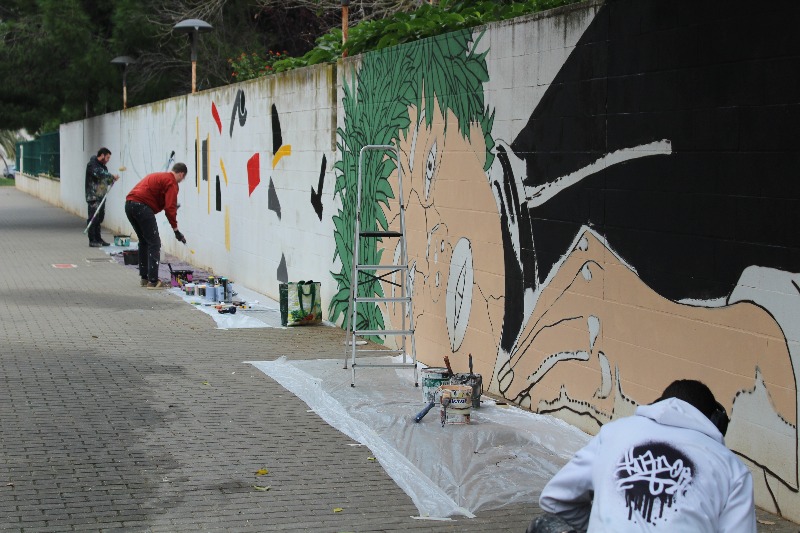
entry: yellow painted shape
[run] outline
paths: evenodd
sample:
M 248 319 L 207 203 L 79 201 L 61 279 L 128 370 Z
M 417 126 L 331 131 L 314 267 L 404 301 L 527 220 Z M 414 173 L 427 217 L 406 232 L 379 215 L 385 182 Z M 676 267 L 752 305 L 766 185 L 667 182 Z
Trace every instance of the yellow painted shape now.
M 230 252 L 231 247 L 230 244 L 230 212 L 229 207 L 227 204 L 225 207 L 224 223 L 225 237 L 225 243 L 226 251 Z
M 226 187 L 228 184 L 228 179 L 224 163 L 222 158 L 220 158 L 220 165 L 224 180 Z
M 282 145 L 279 149 L 274 156 L 272 165 L 273 169 L 275 168 L 280 159 L 281 159 L 285 156 L 291 155 L 291 145 Z

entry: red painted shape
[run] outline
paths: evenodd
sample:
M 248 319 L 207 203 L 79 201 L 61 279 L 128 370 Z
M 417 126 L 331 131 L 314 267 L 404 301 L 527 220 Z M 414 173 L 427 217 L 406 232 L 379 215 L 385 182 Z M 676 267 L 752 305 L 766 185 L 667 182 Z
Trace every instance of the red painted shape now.
M 77 268 L 77 265 L 73 264 L 53 264 L 52 266 L 55 268 Z
M 260 160 L 259 153 L 255 153 L 247 162 L 247 168 L 249 191 L 249 195 L 251 195 L 260 182 Z
M 216 106 L 214 102 L 212 100 L 211 107 L 211 112 L 220 133 L 221 133 L 221 120 Z

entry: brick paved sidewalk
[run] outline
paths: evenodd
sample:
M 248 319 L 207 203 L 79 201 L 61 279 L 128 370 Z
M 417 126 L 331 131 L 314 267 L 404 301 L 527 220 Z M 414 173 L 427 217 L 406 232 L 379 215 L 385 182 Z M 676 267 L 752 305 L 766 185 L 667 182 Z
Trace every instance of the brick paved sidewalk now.
M 0 192 L 0 402 L 0 531 L 300 531 L 523 531 L 537 510 L 532 506 L 518 505 L 450 522 L 414 520 L 417 510 L 377 463 L 367 460 L 371 453 L 331 427 L 271 379 L 242 362 L 246 360 L 341 358 L 344 334 L 335 328 L 218 330 L 211 319 L 167 292 L 140 289 L 136 272 L 118 265 L 100 250 L 89 248 L 82 232 L 86 221 L 6 186 Z M 775 525 L 759 524 L 759 531 L 798 532 L 798 526 L 761 512 L 758 517 Z M 54 268 L 52 264 L 76 264 L 77 268 Z M 270 471 L 265 477 L 253 475 L 261 467 Z M 254 485 L 272 487 L 266 491 L 255 490 Z

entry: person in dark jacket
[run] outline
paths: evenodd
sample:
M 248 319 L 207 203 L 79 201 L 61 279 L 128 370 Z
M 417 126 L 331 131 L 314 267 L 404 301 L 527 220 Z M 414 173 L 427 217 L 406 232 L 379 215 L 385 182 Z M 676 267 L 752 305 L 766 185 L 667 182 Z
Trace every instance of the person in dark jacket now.
M 185 244 L 187 240 L 178 229 L 177 216 L 179 183 L 186 177 L 187 169 L 185 163 L 175 163 L 171 171 L 151 173 L 143 178 L 129 193 L 126 198 L 125 209 L 126 215 L 138 237 L 139 242 L 138 246 L 140 282 L 141 286 L 154 289 L 167 287 L 166 283 L 158 279 L 161 242 L 155 215 L 163 210 L 174 232 L 176 239 Z
M 111 175 L 106 166 L 112 154 L 108 148 L 99 148 L 97 155 L 91 157 L 86 167 L 85 182 L 85 194 L 88 208 L 87 217 L 87 225 L 91 224 L 87 231 L 90 247 L 109 246 L 109 243 L 104 241 L 101 236 L 101 225 L 104 219 L 105 211 L 105 206 L 102 201 L 111 185 L 119 179 L 119 175 Z

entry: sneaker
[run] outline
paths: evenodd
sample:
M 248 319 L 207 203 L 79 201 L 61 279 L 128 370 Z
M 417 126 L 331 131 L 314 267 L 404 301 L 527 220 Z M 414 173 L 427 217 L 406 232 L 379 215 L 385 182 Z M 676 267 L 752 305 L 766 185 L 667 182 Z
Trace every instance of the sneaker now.
M 100 241 L 100 246 L 105 247 L 110 246 L 111 244 L 103 240 Z
M 159 280 L 155 282 L 149 282 L 147 285 L 147 289 L 164 289 L 169 287 L 170 286 L 166 283 L 160 280 Z
M 140 286 L 143 287 L 147 287 L 149 282 L 146 278 L 142 278 L 141 280 L 140 278 Z
M 102 243 L 98 242 L 91 242 L 90 241 L 89 246 L 93 248 L 101 247 L 102 245 Z

